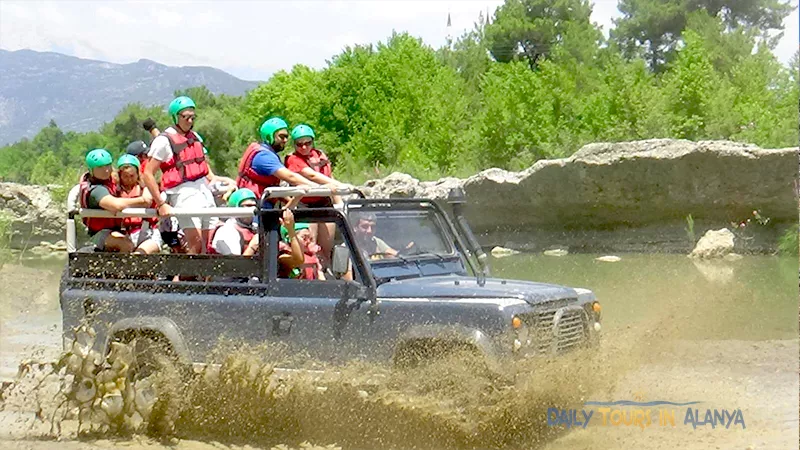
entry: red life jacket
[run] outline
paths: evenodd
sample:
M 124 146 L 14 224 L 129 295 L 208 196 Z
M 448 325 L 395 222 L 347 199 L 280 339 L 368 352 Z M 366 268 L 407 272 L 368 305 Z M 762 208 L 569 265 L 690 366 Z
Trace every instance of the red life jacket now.
M 241 253 L 243 253 L 252 239 L 254 238 L 255 234 L 250 228 L 244 227 L 237 221 L 234 220 L 234 225 L 240 236 L 240 243 Z M 216 232 L 228 222 L 224 222 L 213 229 L 211 233 L 209 233 L 209 238 L 207 242 L 207 254 L 219 254 L 213 247 L 213 240 Z
M 290 168 L 290 158 L 297 158 L 303 160 L 311 169 L 328 177 L 331 177 L 332 173 L 332 167 L 329 159 L 323 152 L 315 148 L 312 148 L 307 156 L 303 156 L 296 151 L 288 155 L 285 159 L 285 165 Z
M 161 133 L 161 136 L 165 136 L 168 140 L 172 151 L 172 157 L 159 165 L 162 173 L 161 184 L 162 190 L 169 189 L 189 181 L 194 181 L 202 178 L 209 174 L 209 169 L 203 149 L 202 143 L 192 130 L 185 135 L 178 133 Z
M 297 159 L 301 160 L 313 170 L 327 177 L 332 178 L 332 167 L 329 159 L 323 152 L 313 147 L 307 156 L 301 155 L 296 151 L 286 156 L 284 162 L 287 168 L 291 168 L 296 165 L 292 163 L 291 159 Z M 312 206 L 323 206 L 330 205 L 330 197 L 304 197 L 302 201 L 306 204 Z
M 81 208 L 88 209 L 88 198 L 94 186 L 102 186 L 106 187 L 111 195 L 115 194 L 117 189 L 112 177 L 100 184 L 96 184 L 91 183 L 89 174 L 88 172 L 81 176 L 79 187 L 80 191 L 80 204 Z M 97 218 L 83 217 L 82 220 L 91 235 L 105 229 L 117 230 L 121 230 L 122 223 L 122 219 L 118 218 Z
M 139 217 L 126 217 L 122 219 L 122 227 L 130 233 L 136 232 L 142 228 L 143 221 L 146 220 L 150 223 L 151 230 L 155 226 L 159 219 L 155 218 L 143 219 Z M 136 198 L 142 196 L 142 189 L 140 185 L 136 185 L 129 192 L 125 192 L 121 185 L 117 187 L 116 196 L 120 198 Z M 155 207 L 155 202 L 151 202 L 151 207 Z
M 299 275 L 295 278 L 299 279 L 314 280 L 318 279 L 318 265 L 319 261 L 317 255 L 310 255 L 304 252 L 304 263 L 298 268 L 300 271 Z
M 253 160 L 258 153 L 262 151 L 273 151 L 265 145 L 253 142 L 249 145 L 240 161 L 236 183 L 238 188 L 247 188 L 252 190 L 260 200 L 264 190 L 269 187 L 275 187 L 280 185 L 280 179 L 275 176 L 264 176 L 257 173 L 252 167 Z

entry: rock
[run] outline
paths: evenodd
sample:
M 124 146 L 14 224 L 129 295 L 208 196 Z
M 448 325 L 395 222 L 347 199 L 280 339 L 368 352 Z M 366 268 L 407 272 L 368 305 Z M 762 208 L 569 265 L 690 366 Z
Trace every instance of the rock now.
M 491 250 L 491 256 L 498 258 L 519 254 L 520 252 L 516 250 L 511 249 L 497 246 Z
M 726 228 L 718 230 L 708 230 L 698 242 L 696 246 L 689 256 L 693 258 L 702 259 L 708 259 L 721 258 L 731 253 L 734 247 L 734 236 L 732 232 Z
M 609 256 L 602 256 L 594 259 L 597 261 L 606 262 L 617 262 L 621 260 L 621 258 L 617 256 L 607 255 Z
M 12 222 L 12 234 L 11 247 L 16 248 L 25 248 L 25 243 L 38 242 L 44 240 L 51 241 L 64 238 L 64 232 L 66 220 L 65 205 L 55 202 L 52 197 L 53 187 L 36 186 L 2 182 L 0 186 L 0 214 L 4 214 L 10 217 Z
M 730 262 L 734 261 L 738 261 L 744 258 L 742 257 L 744 256 L 734 253 L 730 253 L 726 255 L 725 255 L 723 259 Z
M 50 245 L 51 250 L 56 251 L 66 251 L 67 245 L 65 241 L 64 240 L 60 240 L 55 243 Z
M 446 188 L 461 185 L 467 196 L 466 217 L 483 246 L 505 245 L 509 233 L 531 232 L 556 234 L 566 230 L 579 236 L 582 230 L 616 231 L 624 238 L 632 229 L 663 226 L 673 239 L 685 248 L 685 217 L 692 213 L 696 227 L 721 228 L 735 218 L 751 217 L 754 207 L 774 222 L 797 223 L 797 205 L 793 184 L 797 168 L 797 148 L 763 149 L 753 145 L 726 141 L 694 141 L 671 139 L 652 139 L 631 142 L 587 144 L 569 158 L 539 161 L 522 172 L 512 172 L 496 168 L 485 170 L 466 179 L 444 179 L 439 182 L 422 182 L 408 175 L 395 173 L 381 180 L 369 180 L 367 196 L 407 196 L 443 199 L 446 195 Z M 637 237 L 636 243 L 628 239 L 624 244 L 628 249 L 647 248 L 654 241 L 659 248 L 666 239 L 658 235 Z M 765 244 L 774 247 L 777 239 L 770 236 Z
M 564 249 L 550 249 L 552 250 L 547 250 L 543 252 L 544 255 L 549 256 L 565 256 L 568 254 L 568 250 Z

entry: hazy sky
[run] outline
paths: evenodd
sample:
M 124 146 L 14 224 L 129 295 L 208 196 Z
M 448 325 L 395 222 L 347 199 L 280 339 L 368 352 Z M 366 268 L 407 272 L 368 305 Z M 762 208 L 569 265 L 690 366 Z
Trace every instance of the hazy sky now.
M 84 58 L 129 64 L 143 57 L 171 66 L 206 65 L 222 69 L 244 79 L 265 80 L 274 72 L 301 63 L 318 69 L 347 45 L 384 42 L 392 31 L 407 31 L 435 48 L 443 44 L 448 33 L 446 26 L 448 12 L 452 20 L 451 35 L 456 37 L 472 27 L 481 12 L 491 14 L 503 1 L 478 0 L 348 1 L 321 0 L 313 1 L 205 1 L 180 2 L 158 1 L 24 1 L 0 0 L 0 48 L 8 50 L 27 48 L 42 51 L 55 51 Z M 785 21 L 785 35 L 775 53 L 782 62 L 787 63 L 798 48 L 798 14 L 796 9 Z M 615 0 L 594 0 L 593 21 L 601 25 L 606 35 L 612 24 L 611 19 L 619 15 Z

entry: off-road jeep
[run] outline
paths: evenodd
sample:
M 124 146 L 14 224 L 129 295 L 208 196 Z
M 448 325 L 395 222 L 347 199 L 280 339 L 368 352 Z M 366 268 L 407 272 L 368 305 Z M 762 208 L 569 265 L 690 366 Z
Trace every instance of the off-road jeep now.
M 214 208 L 206 210 L 174 210 L 175 215 L 235 217 L 256 214 L 259 220 L 260 251 L 253 257 L 210 255 L 163 254 L 147 255 L 109 253 L 77 250 L 75 219 L 80 216 L 104 216 L 112 213 L 95 210 L 71 210 L 68 219 L 68 263 L 62 279 L 60 293 L 65 343 L 79 323 L 88 323 L 97 331 L 96 350 L 106 355 L 112 342 L 126 342 L 143 337 L 182 364 L 205 363 L 220 338 L 250 343 L 279 342 L 316 360 L 338 362 L 356 359 L 373 361 L 416 362 L 420 358 L 456 348 L 477 351 L 493 364 L 513 364 L 514 359 L 556 354 L 596 342 L 600 333 L 600 308 L 591 290 L 542 283 L 490 278 L 486 256 L 476 242 L 461 212 L 465 199 L 455 190 L 447 203 L 424 199 L 350 199 L 340 208 L 296 209 L 296 221 L 334 223 L 337 231 L 330 272 L 327 281 L 278 278 L 279 210 L 264 208 Z M 268 190 L 263 198 L 296 195 L 324 195 L 327 190 L 298 191 L 288 187 Z M 367 254 L 363 244 L 376 237 L 398 254 Z M 358 221 L 367 216 L 376 223 L 373 237 L 358 236 Z M 155 210 L 131 209 L 116 214 L 154 217 Z M 172 281 L 175 274 L 195 281 Z M 352 282 L 341 278 L 348 271 Z

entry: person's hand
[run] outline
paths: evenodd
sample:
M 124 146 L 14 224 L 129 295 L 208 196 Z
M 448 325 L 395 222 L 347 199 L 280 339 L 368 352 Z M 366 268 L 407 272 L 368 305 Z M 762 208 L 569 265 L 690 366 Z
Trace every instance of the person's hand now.
M 222 200 L 227 203 L 227 202 L 229 198 L 232 194 L 234 192 L 238 189 L 236 185 L 232 184 L 233 185 L 229 185 L 226 191 L 222 196 Z
M 173 214 L 172 207 L 167 203 L 165 202 L 158 206 L 157 210 L 159 217 L 165 217 L 170 216 Z
M 321 186 L 330 190 L 332 195 L 334 195 L 337 193 L 336 189 L 341 186 L 339 184 L 335 182 L 331 182 Z
M 147 131 L 150 132 L 156 125 L 155 121 L 151 118 L 147 118 L 142 124 L 143 128 Z
M 149 206 L 152 202 L 152 196 L 148 189 L 143 189 L 143 192 L 141 196 L 146 206 Z
M 248 248 L 252 249 L 250 250 L 254 252 L 258 251 L 259 243 L 259 236 L 257 233 L 251 240 L 248 245 Z
M 290 209 L 287 208 L 283 210 L 281 223 L 285 226 L 290 236 L 294 235 L 295 231 L 295 220 L 294 215 Z

